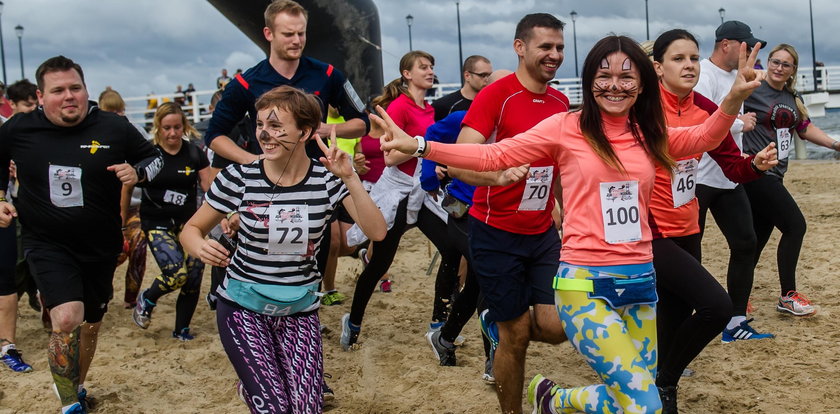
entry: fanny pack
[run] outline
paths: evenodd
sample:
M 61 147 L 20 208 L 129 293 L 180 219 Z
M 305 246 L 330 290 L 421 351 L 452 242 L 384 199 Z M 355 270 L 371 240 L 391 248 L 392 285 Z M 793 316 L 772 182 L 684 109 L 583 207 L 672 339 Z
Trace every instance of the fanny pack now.
M 469 205 L 454 197 L 447 193 L 444 197 L 441 203 L 441 207 L 446 211 L 454 218 L 459 219 L 463 217 L 468 211 L 470 207 Z
M 658 300 L 656 285 L 655 271 L 651 271 L 624 277 L 612 276 L 608 273 L 601 273 L 587 269 L 584 269 L 597 275 L 583 279 L 571 279 L 554 276 L 553 288 L 558 290 L 582 291 L 587 293 L 590 299 L 598 298 L 607 301 L 611 307 L 616 308 L 630 305 L 645 304 L 655 304 Z
M 270 316 L 287 316 L 302 312 L 318 301 L 319 294 L 317 281 L 311 284 L 298 286 L 284 285 L 268 285 L 237 280 L 232 278 L 228 278 L 225 290 L 228 296 L 241 306 L 249 310 Z

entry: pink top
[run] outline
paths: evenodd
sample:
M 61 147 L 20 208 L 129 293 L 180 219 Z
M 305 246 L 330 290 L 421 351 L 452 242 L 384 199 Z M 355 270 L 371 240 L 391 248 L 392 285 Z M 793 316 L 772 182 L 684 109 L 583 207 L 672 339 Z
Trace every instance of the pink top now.
M 384 154 L 381 149 L 380 140 L 367 135 L 366 135 L 361 138 L 361 148 L 367 162 L 369 162 L 369 171 L 361 176 L 360 174 L 360 179 L 374 183 L 378 181 L 385 167 Z
M 424 108 L 419 107 L 407 94 L 402 94 L 389 104 L 386 112 L 401 129 L 411 136 L 425 136 L 425 132 L 428 127 L 434 123 L 434 108 L 424 101 Z M 415 172 L 417 164 L 416 158 L 412 158 L 399 165 L 398 168 L 409 176 L 413 176 Z
M 593 266 L 635 264 L 646 263 L 652 261 L 651 232 L 648 222 L 648 205 L 654 181 L 655 166 L 645 149 L 636 142 L 627 125 L 627 117 L 615 118 L 602 113 L 604 131 L 626 171 L 626 175 L 604 163 L 592 149 L 581 133 L 579 126 L 580 112 L 554 114 L 528 131 L 491 145 L 448 145 L 437 143 L 429 143 L 427 158 L 447 165 L 481 171 L 493 171 L 525 164 L 541 158 L 551 157 L 559 171 L 565 213 L 561 259 L 572 264 Z M 670 154 L 677 158 L 713 149 L 726 135 L 736 116 L 717 111 L 701 125 L 684 128 L 668 128 Z M 616 223 L 620 223 L 623 230 L 616 234 Z

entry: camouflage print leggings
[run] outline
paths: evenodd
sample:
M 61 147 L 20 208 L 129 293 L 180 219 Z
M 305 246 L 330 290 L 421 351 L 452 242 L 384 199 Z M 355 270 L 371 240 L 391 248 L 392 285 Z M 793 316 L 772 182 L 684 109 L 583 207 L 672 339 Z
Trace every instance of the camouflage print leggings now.
M 180 293 L 176 304 L 176 318 L 175 331 L 179 332 L 189 326 L 198 301 L 204 266 L 200 260 L 187 255 L 177 240 L 183 225 L 175 228 L 163 229 L 152 228 L 146 231 L 146 236 L 153 255 L 161 271 L 148 290 L 144 294 L 144 298 L 154 303 L 162 296 L 170 292 L 180 289 Z

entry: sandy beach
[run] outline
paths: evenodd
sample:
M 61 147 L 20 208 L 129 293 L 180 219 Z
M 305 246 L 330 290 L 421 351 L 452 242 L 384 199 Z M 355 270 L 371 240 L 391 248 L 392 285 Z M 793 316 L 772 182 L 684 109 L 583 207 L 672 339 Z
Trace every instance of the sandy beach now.
M 792 164 L 785 183 L 804 212 L 808 226 L 798 271 L 798 288 L 821 308 L 817 316 L 802 318 L 784 315 L 774 310 L 779 291 L 775 260 L 778 232 L 773 235 L 757 269 L 752 297 L 754 328 L 778 335 L 772 339 L 723 344 L 716 338 L 690 366 L 697 374 L 682 380 L 678 399 L 682 413 L 840 413 L 840 397 L 836 394 L 840 362 L 837 345 L 840 340 L 840 321 L 832 314 L 840 300 L 840 264 L 835 243 L 840 233 L 840 212 L 837 208 L 840 185 L 840 161 L 797 161 Z M 390 272 L 394 275 L 393 293 L 375 293 L 368 308 L 357 352 L 343 352 L 338 343 L 340 317 L 350 309 L 350 300 L 339 306 L 323 307 L 319 315 L 329 330 L 324 334 L 325 370 L 337 399 L 329 414 L 454 413 L 491 413 L 499 411 L 493 388 L 482 383 L 483 355 L 477 319 L 465 328 L 466 343 L 458 352 L 458 367 L 440 367 L 423 336 L 430 320 L 434 277 L 425 275 L 432 254 L 427 240 L 415 229 L 406 235 Z M 141 330 L 131 320 L 131 311 L 122 308 L 124 266 L 116 270 L 115 297 L 103 322 L 99 346 L 86 386 L 99 403 L 96 413 L 247 413 L 246 408 L 233 389 L 236 378 L 217 338 L 214 315 L 202 299 L 191 327 L 197 338 L 189 343 L 172 339 L 175 293 L 160 300 L 149 330 Z M 20 375 L 0 366 L 0 413 L 58 413 L 58 401 L 50 388 L 51 378 L 46 357 L 47 333 L 41 328 L 40 317 L 21 300 L 16 342 L 35 372 Z M 595 375 L 568 343 L 557 346 L 534 344 L 530 345 L 525 381 L 540 372 L 564 386 L 588 385 L 597 381 Z M 728 254 L 725 241 L 710 215 L 704 245 L 704 265 L 723 282 Z M 339 291 L 352 296 L 355 278 L 362 267 L 357 259 L 341 258 L 337 278 Z M 144 287 L 148 286 L 158 270 L 150 256 Z M 209 269 L 205 276 L 202 296 L 209 287 Z

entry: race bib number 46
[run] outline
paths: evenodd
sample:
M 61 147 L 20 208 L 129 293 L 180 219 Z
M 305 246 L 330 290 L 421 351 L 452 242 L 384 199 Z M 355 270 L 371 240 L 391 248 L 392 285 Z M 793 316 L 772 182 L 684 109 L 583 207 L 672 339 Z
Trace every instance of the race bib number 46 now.
M 632 242 L 641 240 L 642 236 L 640 221 L 638 181 L 624 181 L 620 182 L 609 182 L 600 184 L 600 195 L 605 239 L 607 243 L 614 244 Z
M 305 256 L 308 252 L 309 236 L 308 232 L 309 226 L 308 205 L 274 205 L 269 208 L 269 239 L 268 254 L 296 255 Z
M 548 197 L 550 197 L 553 174 L 553 166 L 545 166 L 541 167 L 530 167 L 529 171 L 530 175 L 526 181 L 522 197 L 518 210 L 523 211 L 541 211 L 546 209 Z
M 792 136 L 789 130 L 784 128 L 776 130 L 777 138 L 777 144 L 778 152 L 777 159 L 782 160 L 787 159 L 789 155 L 792 143 Z
M 685 160 L 677 161 L 673 171 L 672 182 L 672 194 L 674 209 L 686 204 L 695 198 L 696 178 L 698 163 L 697 159 L 689 159 Z
M 84 206 L 82 185 L 81 181 L 82 173 L 82 169 L 78 167 L 72 167 L 56 165 L 49 165 L 49 172 L 50 201 L 57 207 L 63 208 L 70 207 L 80 207 Z

